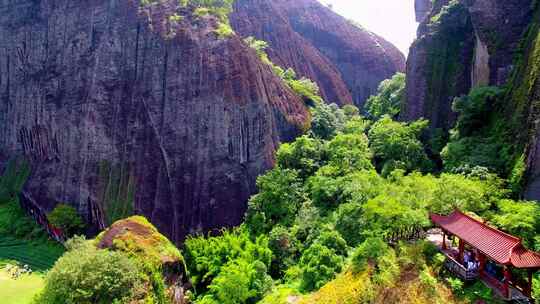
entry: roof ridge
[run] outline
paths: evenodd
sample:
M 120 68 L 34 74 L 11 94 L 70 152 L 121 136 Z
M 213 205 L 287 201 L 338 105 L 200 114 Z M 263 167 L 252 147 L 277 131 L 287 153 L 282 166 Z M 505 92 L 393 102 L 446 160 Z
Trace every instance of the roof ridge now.
M 497 233 L 503 234 L 505 236 L 518 242 L 514 247 L 519 244 L 521 244 L 522 240 L 521 238 L 514 236 L 508 233 L 496 228 L 489 225 L 484 222 L 481 221 L 463 212 L 458 209 L 455 209 L 454 213 L 456 212 L 464 216 L 489 229 Z

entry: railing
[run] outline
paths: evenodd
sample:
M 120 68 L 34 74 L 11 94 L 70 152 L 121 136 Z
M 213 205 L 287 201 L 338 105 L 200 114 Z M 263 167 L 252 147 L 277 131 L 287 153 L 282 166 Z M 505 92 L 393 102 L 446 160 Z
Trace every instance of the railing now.
M 424 229 L 421 227 L 408 227 L 410 228 L 406 228 L 395 231 L 387 234 L 384 238 L 386 242 L 392 244 L 396 244 L 400 241 L 413 241 L 424 238 L 426 233 Z
M 446 255 L 445 267 L 451 272 L 453 273 L 462 279 L 466 281 L 471 281 L 477 279 L 480 273 L 476 270 L 468 270 L 460 263 L 455 259 L 452 257 L 448 255 Z
M 493 289 L 497 291 L 503 298 L 508 298 L 508 290 L 506 287 L 507 285 L 494 277 L 488 274 L 489 273 L 482 272 L 480 275 L 481 279 L 486 283 Z

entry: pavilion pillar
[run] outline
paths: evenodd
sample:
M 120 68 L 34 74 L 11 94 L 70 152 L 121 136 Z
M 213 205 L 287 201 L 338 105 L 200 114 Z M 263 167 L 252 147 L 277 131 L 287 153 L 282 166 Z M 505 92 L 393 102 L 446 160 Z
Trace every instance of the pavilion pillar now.
M 533 276 L 533 270 L 531 269 L 529 270 L 528 271 L 528 279 L 527 286 L 525 290 L 525 295 L 530 298 L 532 295 Z
M 510 288 L 510 284 L 509 284 L 512 279 L 512 276 L 509 267 L 505 265 L 504 268 L 504 291 L 503 289 L 504 295 L 507 299 L 508 298 L 510 294 L 509 295 Z
M 443 231 L 443 238 L 442 245 L 442 249 L 445 250 L 447 249 L 446 242 L 446 233 L 447 232 Z
M 479 263 L 479 267 L 478 268 L 479 272 L 483 272 L 485 268 L 486 262 L 486 257 L 483 253 L 479 252 L 478 251 L 477 258 Z
M 463 261 L 464 255 L 464 249 L 465 245 L 464 242 L 460 237 L 459 242 L 459 255 L 458 259 L 460 263 L 463 263 L 464 259 Z

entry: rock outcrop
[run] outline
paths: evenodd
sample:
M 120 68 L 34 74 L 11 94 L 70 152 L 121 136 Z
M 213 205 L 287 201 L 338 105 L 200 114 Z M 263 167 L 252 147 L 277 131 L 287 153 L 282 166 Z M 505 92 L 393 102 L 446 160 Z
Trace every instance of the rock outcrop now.
M 189 302 L 185 299 L 185 290 L 190 288 L 191 284 L 188 277 L 188 273 L 183 256 L 177 248 L 150 223 L 144 217 L 138 216 L 133 216 L 114 223 L 99 235 L 91 242 L 100 249 L 107 249 L 122 252 L 139 262 L 145 272 L 154 274 L 148 276 L 148 281 L 142 294 L 146 293 L 146 299 L 135 302 L 135 300 L 129 303 L 148 303 L 144 300 L 151 300 L 152 293 L 156 293 L 163 292 L 171 304 L 184 304 Z M 147 290 L 154 288 L 149 287 L 158 285 L 163 284 L 165 290 Z M 152 280 L 161 280 L 164 282 L 152 282 Z
M 423 117 L 430 120 L 432 129 L 440 128 L 446 131 L 454 125 L 455 115 L 450 109 L 453 98 L 467 93 L 473 87 L 484 85 L 503 85 L 507 81 L 513 66 L 514 55 L 525 30 L 530 23 L 532 15 L 531 1 L 525 0 L 499 1 L 493 0 L 465 0 L 455 1 L 443 0 L 435 1 L 430 13 L 425 17 L 425 3 L 421 0 L 416 0 L 417 18 L 423 20 L 419 27 L 418 38 L 413 45 L 407 63 L 407 100 L 402 110 L 401 118 L 405 120 L 414 120 Z
M 433 1 L 431 0 L 415 0 L 415 5 L 416 21 L 419 23 L 423 22 L 427 16 L 428 16 L 432 9 Z
M 540 200 L 540 108 L 540 74 L 538 70 L 540 60 L 540 3 L 523 0 L 500 1 L 492 0 L 465 0 L 455 1 L 441 0 L 435 1 L 431 12 L 424 18 L 419 28 L 419 37 L 412 47 L 407 64 L 407 99 L 402 109 L 401 118 L 405 120 L 413 120 L 423 117 L 430 119 L 432 128 L 447 130 L 454 126 L 455 116 L 450 107 L 453 98 L 468 93 L 471 88 L 487 85 L 505 87 L 505 94 L 495 110 L 499 121 L 486 121 L 486 126 L 501 129 L 502 123 L 510 161 L 515 163 L 514 167 L 507 168 L 507 173 L 511 178 L 516 190 L 520 190 L 525 198 Z M 421 5 L 417 5 L 419 17 L 424 14 Z
M 236 0 L 235 9 L 231 17 L 233 28 L 242 36 L 253 36 L 258 39 L 267 41 L 270 46 L 268 52 L 271 60 L 280 66 L 293 68 L 298 74 L 316 81 L 325 100 L 343 105 L 353 103 L 361 107 L 370 95 L 376 92 L 379 83 L 405 68 L 405 58 L 398 49 L 382 38 L 353 24 L 316 0 Z
M 103 228 L 117 219 L 132 214 L 143 214 L 174 242 L 180 242 L 187 233 L 240 224 L 249 197 L 255 190 L 255 178 L 274 164 L 274 152 L 280 141 L 293 139 L 309 125 L 309 113 L 301 99 L 288 89 L 239 37 L 220 38 L 216 34 L 217 20 L 212 16 L 195 17 L 190 8 L 180 8 L 177 0 L 167 0 L 141 9 L 138 1 L 0 0 L 0 169 L 15 156 L 24 155 L 30 163 L 31 175 L 23 190 L 26 197 L 49 211 L 60 201 L 75 206 L 95 228 Z

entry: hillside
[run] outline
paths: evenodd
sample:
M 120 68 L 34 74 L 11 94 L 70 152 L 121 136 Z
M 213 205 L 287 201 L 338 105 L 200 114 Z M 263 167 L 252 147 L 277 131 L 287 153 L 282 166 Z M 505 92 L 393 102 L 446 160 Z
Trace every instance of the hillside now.
M 96 231 L 118 219 L 136 212 L 147 215 L 163 232 L 177 242 L 183 239 L 188 233 L 239 224 L 246 207 L 245 202 L 255 190 L 255 177 L 273 166 L 273 153 L 281 141 L 293 139 L 309 125 L 309 113 L 303 102 L 235 35 L 221 37 L 214 31 L 221 26 L 215 15 L 194 16 L 193 8 L 182 8 L 176 0 L 155 2 L 144 7 L 133 1 L 100 1 L 87 2 L 29 1 L 10 2 L 1 7 L 0 27 L 1 71 L 0 89 L 3 101 L 0 106 L 0 167 L 5 168 L 9 160 L 17 156 L 25 156 L 31 164 L 31 175 L 24 189 L 24 195 L 49 211 L 59 202 L 65 202 L 77 208 Z
M 271 60 L 282 67 L 291 67 L 300 75 L 311 79 L 318 83 L 321 90 L 321 95 L 325 100 L 342 105 L 353 103 L 361 108 L 369 97 L 375 93 L 380 82 L 405 69 L 405 58 L 397 48 L 383 38 L 356 25 L 337 14 L 316 0 L 287 1 L 283 0 L 237 0 L 230 20 L 234 28 L 241 36 L 251 36 L 269 43 L 268 53 Z
M 163 1 L 128 1 L 112 2 L 104 0 L 86 2 L 30 1 L 6 2 L 1 6 L 0 29 L 0 89 L 3 101 L 0 105 L 0 168 L 5 168 L 13 157 L 24 156 L 30 163 L 31 175 L 23 191 L 25 198 L 49 212 L 60 202 L 74 206 L 89 224 L 89 233 L 96 233 L 117 219 L 136 213 L 144 214 L 165 234 L 178 243 L 191 233 L 209 231 L 239 224 L 245 212 L 247 199 L 256 191 L 255 178 L 273 166 L 275 151 L 281 142 L 290 141 L 307 130 L 311 116 L 303 100 L 248 48 L 241 35 L 236 35 L 229 26 L 228 14 L 232 11 L 231 1 L 211 2 L 207 8 L 199 8 L 195 2 Z M 273 47 L 267 50 L 276 64 L 297 69 L 299 77 L 314 77 L 327 101 L 345 104 L 363 101 L 383 79 L 402 69 L 403 57 L 393 46 L 372 34 L 354 27 L 345 20 L 317 4 L 305 2 L 315 10 L 311 14 L 327 14 L 334 21 L 322 25 L 321 31 L 332 32 L 338 27 L 346 27 L 334 49 L 341 50 L 346 46 L 356 55 L 348 63 L 340 52 L 334 57 L 319 51 L 325 42 L 301 37 L 299 28 L 288 27 L 269 40 L 272 45 L 296 43 L 312 69 L 320 69 L 321 73 L 304 71 L 304 66 L 275 58 Z M 237 26 L 239 13 L 244 21 L 255 20 L 260 12 L 248 10 L 248 2 L 237 1 L 230 22 Z M 270 16 L 279 20 L 299 9 L 297 4 L 282 2 Z M 381 53 L 379 45 L 384 45 L 391 57 Z M 291 42 L 289 35 L 294 29 L 297 40 Z M 344 69 L 356 71 L 344 74 Z
M 540 0 L 414 0 L 419 29 L 405 67 L 403 55 L 385 39 L 336 14 L 330 6 L 314 0 L 111 0 L 80 1 L 54 0 L 0 1 L 0 287 L 0 296 L 6 304 L 463 304 L 540 304 L 540 163 L 539 141 Z

